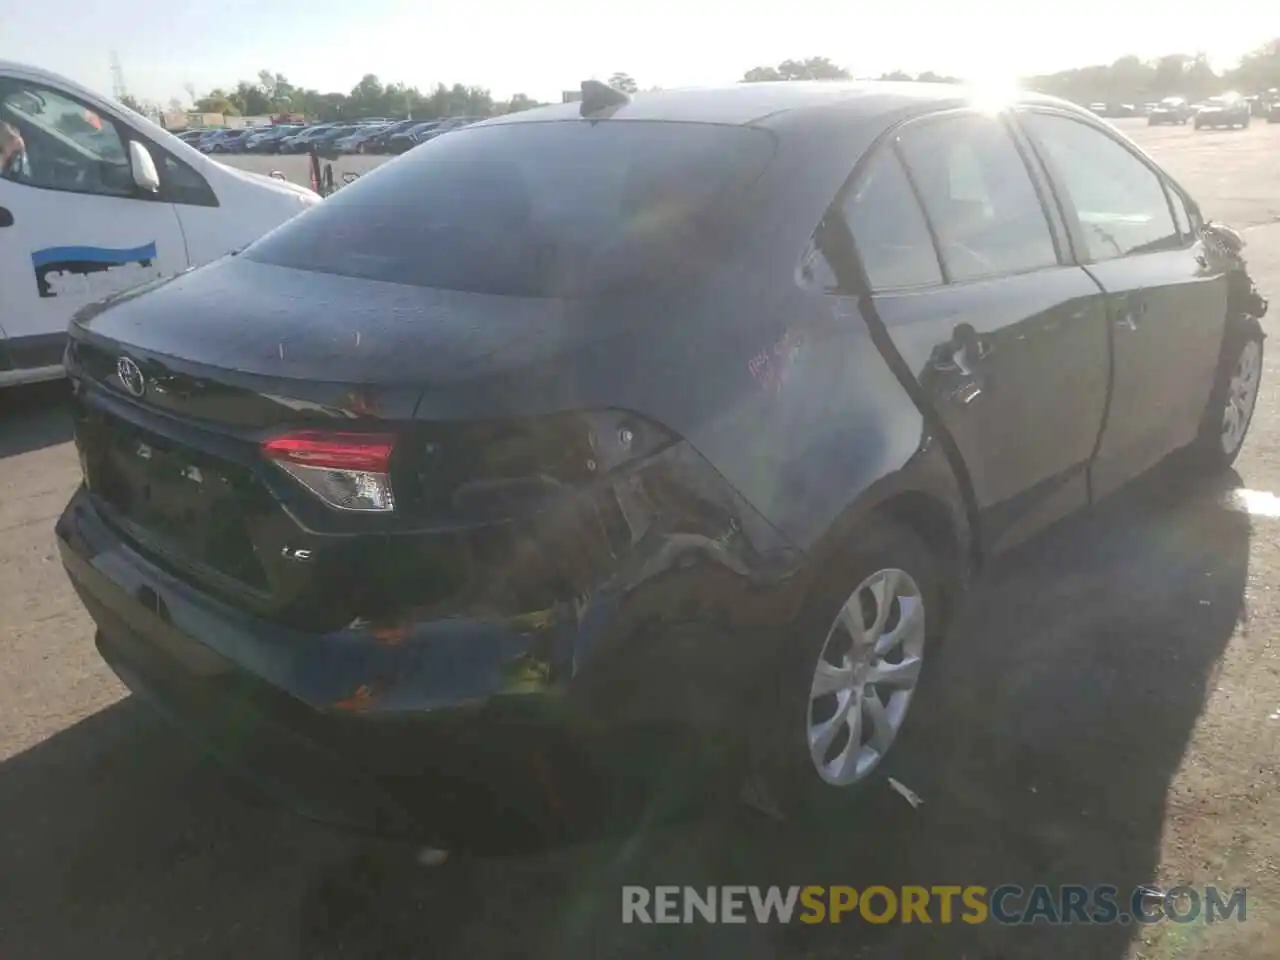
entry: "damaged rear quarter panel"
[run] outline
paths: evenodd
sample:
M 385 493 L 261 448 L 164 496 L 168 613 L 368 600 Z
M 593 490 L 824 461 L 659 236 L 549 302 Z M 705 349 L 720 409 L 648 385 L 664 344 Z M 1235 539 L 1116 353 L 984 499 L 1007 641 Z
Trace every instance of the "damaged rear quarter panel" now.
M 681 431 L 735 489 L 802 552 L 811 552 L 840 537 L 849 521 L 893 494 L 914 490 L 940 501 L 949 510 L 960 537 L 967 537 L 967 517 L 962 487 L 939 443 L 932 443 L 922 412 L 877 345 L 856 298 L 819 292 L 799 285 L 796 269 L 815 229 L 859 160 L 885 130 L 918 111 L 913 107 L 869 119 L 854 106 L 846 117 L 838 106 L 821 122 L 788 113 L 773 123 L 782 145 L 761 189 L 765 208 L 756 211 L 755 222 L 768 225 L 754 235 L 752 248 L 737 261 L 738 273 L 725 279 L 720 302 L 731 306 L 713 316 L 709 325 L 723 345 L 724 362 L 715 368 L 718 392 Z
M 748 377 L 736 402 L 725 406 L 689 439 L 735 488 L 802 550 L 813 548 L 839 518 L 874 484 L 903 470 L 920 449 L 925 432 L 922 415 L 882 357 L 853 299 L 801 293 L 795 300 L 794 320 L 748 361 Z

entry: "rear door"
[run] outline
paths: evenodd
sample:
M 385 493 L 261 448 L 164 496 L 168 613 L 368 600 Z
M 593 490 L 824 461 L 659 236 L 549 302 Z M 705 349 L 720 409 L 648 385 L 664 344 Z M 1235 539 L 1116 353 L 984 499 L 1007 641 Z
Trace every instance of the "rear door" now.
M 1194 213 L 1175 186 L 1145 158 L 1104 128 L 1072 115 L 1036 108 L 1020 118 L 1054 177 L 1068 223 L 1076 234 L 1081 261 L 1105 290 L 1114 350 L 1114 367 L 1110 407 L 1093 474 L 1095 496 L 1104 495 L 1194 438 L 1209 396 L 1219 356 L 1227 312 L 1227 277 L 1205 255 Z
M 983 538 L 992 550 L 1010 545 L 1087 502 L 1086 471 L 1105 412 L 1108 359 L 1107 325 L 1098 286 L 1082 268 L 1071 264 L 1059 215 L 1050 203 L 1043 177 L 1006 119 L 967 111 L 927 118 L 905 126 L 869 160 L 844 199 L 843 210 L 879 316 L 893 344 L 955 442 L 967 470 L 982 517 Z
M 27 169 L 0 177 L 0 222 L 9 224 L 0 234 L 0 325 L 7 335 L 10 361 L 15 368 L 39 368 L 60 365 L 68 321 L 77 308 L 149 279 L 183 270 L 187 265 L 185 242 L 173 205 L 162 196 L 141 193 L 134 183 L 127 149 L 132 131 L 71 94 L 18 76 L 0 75 L 0 120 L 18 128 L 26 145 Z

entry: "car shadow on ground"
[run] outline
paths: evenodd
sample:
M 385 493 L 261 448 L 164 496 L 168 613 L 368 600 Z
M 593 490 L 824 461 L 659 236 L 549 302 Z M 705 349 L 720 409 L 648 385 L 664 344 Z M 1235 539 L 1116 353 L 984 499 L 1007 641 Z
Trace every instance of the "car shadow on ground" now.
M 235 800 L 225 781 L 128 700 L 0 765 L 0 956 L 127 956 L 367 958 L 514 956 L 951 957 L 1123 958 L 1134 926 L 1075 927 L 917 924 L 870 925 L 855 916 L 838 925 L 622 925 L 621 885 L 885 885 L 1109 884 L 1123 889 L 1151 880 L 1158 860 L 1167 793 L 1200 712 L 1218 659 L 1242 615 L 1251 523 L 1213 490 L 1188 493 L 1169 470 L 1004 560 L 984 577 L 946 644 L 933 658 L 930 696 L 919 698 L 891 773 L 924 798 L 918 810 L 881 784 L 854 801 L 841 819 L 783 828 L 743 810 L 692 823 L 647 827 L 620 839 L 517 859 L 464 860 L 432 869 L 414 867 L 267 807 Z
M 65 379 L 26 386 L 0 388 L 0 459 L 62 443 L 72 439 L 73 426 L 69 411 L 70 389 Z

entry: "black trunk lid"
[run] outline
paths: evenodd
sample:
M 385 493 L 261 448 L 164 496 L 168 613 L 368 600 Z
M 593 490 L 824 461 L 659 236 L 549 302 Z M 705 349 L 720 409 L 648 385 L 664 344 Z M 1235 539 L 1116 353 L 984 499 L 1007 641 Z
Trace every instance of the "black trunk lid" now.
M 72 326 L 67 358 L 77 409 L 76 438 L 88 487 L 104 517 L 137 548 L 185 579 L 260 615 L 315 629 L 332 629 L 393 604 L 386 591 L 437 601 L 464 595 L 481 570 L 502 562 L 521 534 L 440 499 L 422 504 L 414 453 L 428 445 L 492 447 L 494 429 L 511 445 L 508 428 L 466 425 L 550 412 L 557 401 L 517 385 L 518 373 L 616 330 L 619 323 L 575 324 L 565 304 L 430 290 L 229 260 L 83 313 Z M 394 432 L 402 441 L 392 462 L 392 482 L 402 502 L 392 516 L 346 514 L 330 509 L 259 452 L 263 439 L 292 429 Z M 430 419 L 414 419 L 424 389 L 432 398 Z M 539 375 L 543 385 L 565 382 Z

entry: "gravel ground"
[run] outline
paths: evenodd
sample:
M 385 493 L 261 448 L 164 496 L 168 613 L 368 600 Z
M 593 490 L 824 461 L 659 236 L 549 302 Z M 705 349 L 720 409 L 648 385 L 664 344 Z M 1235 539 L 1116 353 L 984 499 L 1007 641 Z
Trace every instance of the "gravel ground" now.
M 1280 795 L 1275 770 L 1280 701 L 1280 502 L 1267 495 L 1280 489 L 1280 371 L 1272 356 L 1249 443 L 1230 483 L 1220 490 L 1180 491 L 1176 476 L 1160 475 L 1004 561 L 984 579 L 935 664 L 935 698 L 908 729 L 906 782 L 925 799 L 916 811 L 886 789 L 863 797 L 845 824 L 824 824 L 809 843 L 746 818 L 694 824 L 542 857 L 411 871 L 369 854 L 360 845 L 244 796 L 126 694 L 94 654 L 91 626 L 57 562 L 50 527 L 79 478 L 58 384 L 0 393 L 0 892 L 0 958 L 299 958 L 618 955 L 622 956 L 1083 958 L 1275 957 L 1280 954 Z M 1000 928 L 995 926 L 621 927 L 619 883 L 984 884 L 1212 884 L 1249 887 L 1248 922 L 1153 927 Z M 1120 122 L 1196 194 L 1209 216 L 1248 228 L 1251 260 L 1262 289 L 1280 304 L 1280 225 L 1280 126 L 1202 133 Z M 231 158 L 230 162 L 305 180 L 305 161 L 295 158 Z M 335 173 L 370 167 L 377 159 L 353 158 L 336 163 Z

